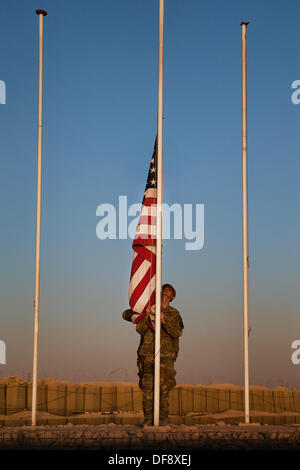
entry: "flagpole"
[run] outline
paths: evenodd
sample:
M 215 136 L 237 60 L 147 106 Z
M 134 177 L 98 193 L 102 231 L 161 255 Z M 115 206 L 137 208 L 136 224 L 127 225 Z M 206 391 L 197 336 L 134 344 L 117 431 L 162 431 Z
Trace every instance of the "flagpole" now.
M 243 300 L 244 306 L 244 373 L 245 395 L 245 423 L 249 423 L 249 366 L 248 343 L 249 328 L 248 327 L 248 270 L 249 266 L 248 249 L 247 204 L 247 139 L 247 26 L 250 22 L 241 22 L 242 32 L 242 172 L 243 194 L 243 290 L 244 296 Z
M 40 245 L 41 223 L 41 203 L 42 163 L 42 107 L 43 85 L 43 17 L 47 15 L 46 10 L 37 9 L 36 13 L 39 17 L 39 86 L 38 109 L 38 147 L 37 170 L 37 200 L 36 223 L 36 248 L 35 271 L 35 287 L 34 310 L 34 339 L 33 362 L 32 396 L 32 426 L 36 426 L 37 396 L 37 371 L 38 349 L 38 334 L 39 312 L 39 296 L 40 274 Z
M 159 56 L 158 79 L 158 112 L 157 135 L 157 230 L 156 237 L 157 241 L 156 258 L 156 293 L 155 302 L 156 306 L 155 325 L 155 363 L 154 386 L 154 426 L 159 426 L 160 394 L 160 343 L 161 321 L 161 300 L 162 256 L 162 223 L 163 183 L 163 166 L 162 162 L 163 156 L 163 50 L 164 28 L 164 0 L 159 0 Z

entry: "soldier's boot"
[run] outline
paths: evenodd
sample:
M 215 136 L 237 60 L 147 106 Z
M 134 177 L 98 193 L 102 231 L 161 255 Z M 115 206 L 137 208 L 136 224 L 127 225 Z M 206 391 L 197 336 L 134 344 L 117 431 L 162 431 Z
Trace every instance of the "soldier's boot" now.
M 144 426 L 153 426 L 153 420 L 152 416 L 150 417 L 145 416 L 144 420 L 142 424 Z
M 169 418 L 161 418 L 160 421 L 160 426 L 165 426 L 169 424 Z

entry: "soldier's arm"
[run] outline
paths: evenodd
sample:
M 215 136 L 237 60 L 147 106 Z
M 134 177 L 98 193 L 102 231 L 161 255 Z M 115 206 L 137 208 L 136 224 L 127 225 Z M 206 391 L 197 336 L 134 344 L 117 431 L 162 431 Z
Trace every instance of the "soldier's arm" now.
M 148 328 L 148 322 L 149 320 L 147 316 L 146 316 L 140 320 L 136 325 L 136 330 L 140 335 L 145 334 Z
M 131 316 L 132 310 L 130 309 L 126 309 L 128 310 L 125 310 L 122 314 L 123 319 L 128 321 L 130 322 L 132 321 Z
M 136 331 L 140 334 L 142 335 L 143 334 L 147 331 L 148 327 L 148 318 L 145 317 L 139 321 L 136 325 Z M 126 309 L 122 314 L 123 319 L 128 321 L 131 322 L 132 322 L 131 314 L 134 312 L 130 309 Z
M 181 316 L 178 311 L 175 317 L 173 315 L 171 316 L 166 315 L 164 323 L 162 323 L 163 326 L 169 335 L 173 337 L 179 337 L 182 335 L 184 327 L 183 322 Z

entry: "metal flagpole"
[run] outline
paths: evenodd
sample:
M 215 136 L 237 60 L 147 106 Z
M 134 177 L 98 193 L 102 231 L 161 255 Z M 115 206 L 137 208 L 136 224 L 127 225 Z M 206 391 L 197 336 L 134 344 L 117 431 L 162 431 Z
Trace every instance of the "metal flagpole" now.
M 46 10 L 37 9 L 36 13 L 39 17 L 39 87 L 38 110 L 38 147 L 37 170 L 37 201 L 36 224 L 36 248 L 35 271 L 35 287 L 34 310 L 34 338 L 33 361 L 32 397 L 32 426 L 36 426 L 37 390 L 37 369 L 38 347 L 38 333 L 39 311 L 39 295 L 40 273 L 40 244 L 41 222 L 41 203 L 42 153 L 42 106 L 43 84 L 43 17 L 47 15 Z
M 247 205 L 247 39 L 246 35 L 248 22 L 241 22 L 242 32 L 242 172 L 243 194 L 243 277 L 244 309 L 244 372 L 245 394 L 245 423 L 249 423 L 249 369 L 248 346 L 248 337 L 249 333 L 248 320 L 248 270 L 249 266 L 248 249 Z
M 164 28 L 164 0 L 159 0 L 159 59 L 158 82 L 158 113 L 157 136 L 157 223 L 157 230 L 156 237 L 157 241 L 156 258 L 156 293 L 155 302 L 156 306 L 155 323 L 155 363 L 154 386 L 154 426 L 159 426 L 160 392 L 160 343 L 161 321 L 161 274 L 162 268 L 161 264 L 162 250 L 162 208 L 163 196 L 162 192 L 163 188 L 163 166 L 162 162 L 163 154 L 163 50 Z

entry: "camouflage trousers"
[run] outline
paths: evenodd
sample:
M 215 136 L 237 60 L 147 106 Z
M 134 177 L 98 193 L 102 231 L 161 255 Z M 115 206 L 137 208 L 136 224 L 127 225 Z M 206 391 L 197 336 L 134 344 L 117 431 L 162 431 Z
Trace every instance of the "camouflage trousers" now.
M 154 384 L 154 359 L 143 356 L 139 356 L 137 360 L 139 380 L 139 386 L 143 393 L 143 402 L 144 418 L 153 418 L 153 406 Z M 167 418 L 169 414 L 169 392 L 175 387 L 176 383 L 175 377 L 176 373 L 174 366 L 174 360 L 171 358 L 161 358 L 160 369 L 160 418 Z

